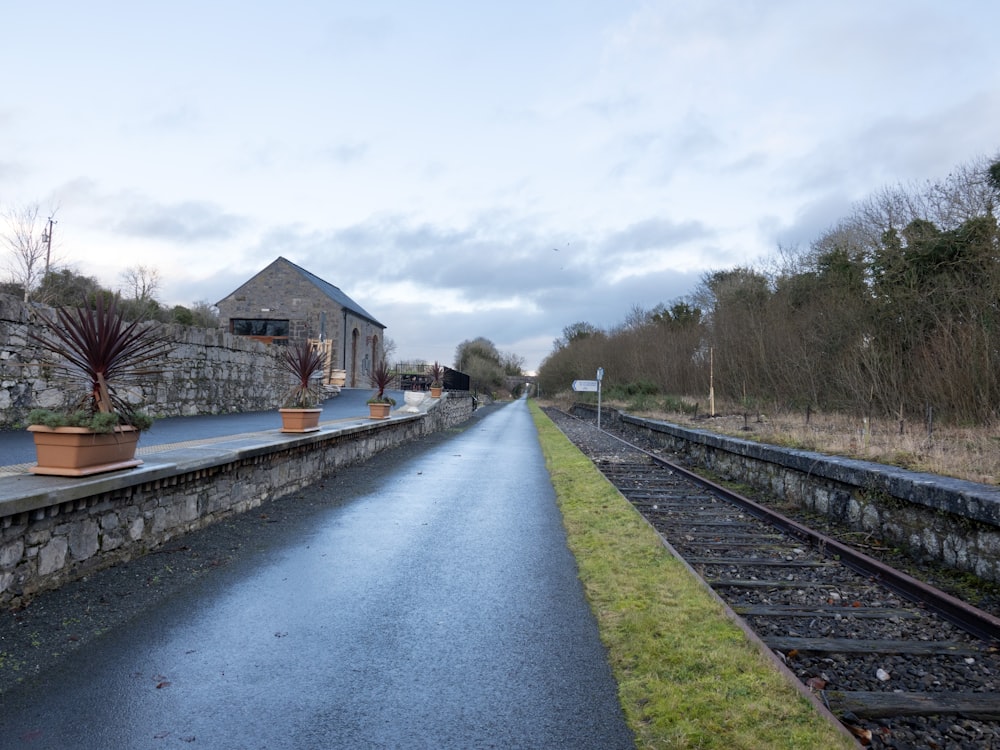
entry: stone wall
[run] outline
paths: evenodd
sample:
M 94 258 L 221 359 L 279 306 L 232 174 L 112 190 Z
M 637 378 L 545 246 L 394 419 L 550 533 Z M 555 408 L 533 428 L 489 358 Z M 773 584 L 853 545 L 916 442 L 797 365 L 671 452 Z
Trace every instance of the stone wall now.
M 96 570 L 144 554 L 181 535 L 293 493 L 344 466 L 361 462 L 384 450 L 467 421 L 473 412 L 474 400 L 467 394 L 448 395 L 424 413 L 376 421 L 364 420 L 337 426 L 324 426 L 320 432 L 289 437 L 276 431 L 261 434 L 255 441 L 243 435 L 234 443 L 221 442 L 145 455 L 142 467 L 75 480 L 27 475 L 0 479 L 0 606 L 10 606 L 43 589 L 54 588 Z
M 206 329 L 169 325 L 164 328 L 175 343 L 156 372 L 144 377 L 128 396 L 130 401 L 143 404 L 143 410 L 154 416 L 174 416 L 254 411 L 275 408 L 289 385 L 288 377 L 277 366 L 273 349 L 259 342 L 227 333 L 220 329 Z M 0 294 L 0 428 L 22 427 L 28 411 L 36 406 L 54 408 L 61 406 L 67 392 L 57 370 L 44 364 L 42 352 L 30 342 L 29 331 L 38 329 L 37 312 L 52 315 L 51 309 L 36 305 L 27 305 L 13 297 Z
M 930 559 L 991 581 L 1000 581 L 1000 488 L 992 486 L 897 468 L 871 462 L 829 456 L 809 451 L 791 450 L 604 410 L 601 420 L 653 440 L 693 465 L 701 466 L 726 479 L 736 481 L 793 502 L 871 535 L 889 545 L 906 549 L 915 559 Z M 596 408 L 578 405 L 573 410 L 596 413 Z

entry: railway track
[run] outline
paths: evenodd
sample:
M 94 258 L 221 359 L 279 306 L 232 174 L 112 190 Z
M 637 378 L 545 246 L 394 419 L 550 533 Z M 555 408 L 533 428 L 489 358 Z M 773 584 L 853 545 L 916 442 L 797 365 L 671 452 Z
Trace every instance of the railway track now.
M 654 527 L 676 554 L 685 560 L 787 667 L 853 731 L 863 744 L 879 748 L 996 748 L 1000 750 L 1000 618 L 978 609 L 800 523 L 704 479 L 665 459 L 564 413 L 551 410 L 549 416 Z

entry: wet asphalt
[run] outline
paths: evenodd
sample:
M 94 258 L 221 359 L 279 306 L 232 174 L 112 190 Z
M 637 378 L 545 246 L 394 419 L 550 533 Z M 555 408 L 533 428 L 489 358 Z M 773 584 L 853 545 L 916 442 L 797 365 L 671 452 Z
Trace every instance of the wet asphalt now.
M 310 516 L 309 523 L 265 548 L 205 577 L 132 620 L 84 646 L 58 666 L 0 696 L 0 745 L 4 748 L 350 748 L 560 748 L 612 750 L 635 747 L 619 706 L 606 655 L 580 584 L 527 405 L 523 400 L 493 410 L 461 429 L 419 443 L 390 465 L 393 470 L 352 484 L 346 495 Z

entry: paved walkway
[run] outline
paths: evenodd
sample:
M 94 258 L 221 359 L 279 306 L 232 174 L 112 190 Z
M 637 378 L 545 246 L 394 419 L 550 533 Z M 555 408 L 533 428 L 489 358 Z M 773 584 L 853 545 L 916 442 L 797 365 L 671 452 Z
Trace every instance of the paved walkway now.
M 187 590 L 82 648 L 57 668 L 0 696 L 0 737 L 5 748 L 156 748 L 160 747 L 332 749 L 417 748 L 560 748 L 613 750 L 633 747 L 594 621 L 584 597 L 527 406 L 523 399 L 471 421 L 463 431 L 439 434 L 347 470 L 355 481 L 328 480 L 309 491 L 325 498 L 302 529 L 222 570 L 207 573 Z
M 280 429 L 281 421 L 276 409 L 257 412 L 179 417 L 157 419 L 150 430 L 142 433 L 136 454 L 140 456 L 195 442 L 204 442 L 228 439 L 235 435 Z M 25 430 L 0 431 L 0 476 L 27 472 L 37 462 L 32 434 Z M 367 417 L 368 409 L 366 402 L 374 391 L 369 389 L 343 389 L 340 394 L 324 402 L 321 420 L 325 422 L 350 418 Z M 397 407 L 403 404 L 403 391 L 387 391 L 397 402 Z

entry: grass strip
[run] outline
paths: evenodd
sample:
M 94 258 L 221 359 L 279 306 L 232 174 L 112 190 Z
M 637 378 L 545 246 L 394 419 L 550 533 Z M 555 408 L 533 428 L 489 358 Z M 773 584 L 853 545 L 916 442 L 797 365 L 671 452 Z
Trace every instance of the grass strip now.
M 625 715 L 640 748 L 678 748 L 706 750 L 823 749 L 856 748 L 856 744 L 830 724 L 789 683 L 729 619 L 719 605 L 661 543 L 657 534 L 591 463 L 531 401 L 532 412 L 582 582 L 608 652 Z

